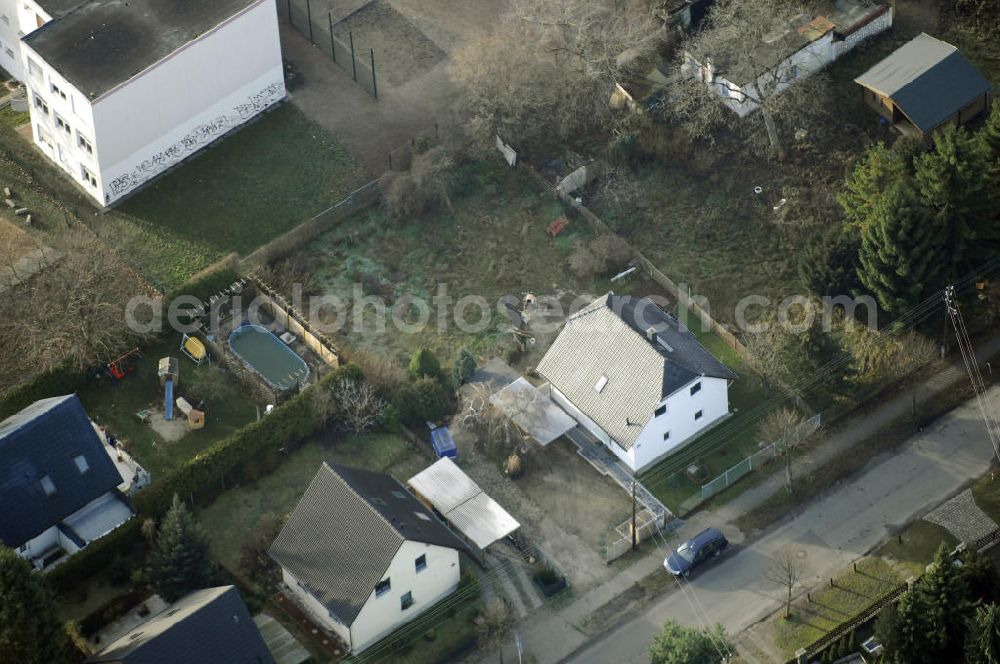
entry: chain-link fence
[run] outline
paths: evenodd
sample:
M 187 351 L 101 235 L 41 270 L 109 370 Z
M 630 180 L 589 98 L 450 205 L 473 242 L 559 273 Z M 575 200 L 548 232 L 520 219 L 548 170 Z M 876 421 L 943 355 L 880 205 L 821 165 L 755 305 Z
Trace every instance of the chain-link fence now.
M 699 498 L 703 501 L 710 498 L 733 484 L 756 468 L 760 468 L 779 457 L 783 450 L 783 441 L 777 441 L 760 449 L 701 487 Z M 819 428 L 822 419 L 818 414 L 799 424 L 800 429 L 805 429 L 811 432 Z
M 285 0 L 285 9 L 289 23 L 307 38 L 313 45 L 327 53 L 335 62 L 374 97 L 378 98 L 378 85 L 375 53 L 374 49 L 356 49 L 353 33 L 341 25 L 343 19 L 338 20 L 332 12 L 326 10 L 326 4 L 315 0 Z

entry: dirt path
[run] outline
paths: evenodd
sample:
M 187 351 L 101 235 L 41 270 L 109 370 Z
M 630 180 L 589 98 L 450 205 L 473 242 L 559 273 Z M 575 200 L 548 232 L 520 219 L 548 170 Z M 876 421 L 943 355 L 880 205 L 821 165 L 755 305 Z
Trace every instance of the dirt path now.
M 357 39 L 375 50 L 379 84 L 379 98 L 375 99 L 343 69 L 332 61 L 327 52 L 314 46 L 281 15 L 280 28 L 283 54 L 302 75 L 303 84 L 292 93 L 292 100 L 305 114 L 335 135 L 361 163 L 369 176 L 376 177 L 388 169 L 390 152 L 405 145 L 417 136 L 438 130 L 444 137 L 458 131 L 459 119 L 455 111 L 457 90 L 447 74 L 448 53 L 478 30 L 486 29 L 498 16 L 505 3 L 488 0 L 382 0 L 369 8 L 361 9 L 352 19 L 358 29 Z M 417 55 L 407 60 L 410 51 Z

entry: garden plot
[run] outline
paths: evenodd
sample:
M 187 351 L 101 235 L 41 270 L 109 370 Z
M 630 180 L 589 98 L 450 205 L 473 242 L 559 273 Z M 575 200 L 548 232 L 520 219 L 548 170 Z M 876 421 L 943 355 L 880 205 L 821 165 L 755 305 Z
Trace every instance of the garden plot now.
M 499 298 L 511 295 L 517 303 L 528 293 L 557 297 L 566 308 L 579 296 L 595 298 L 610 287 L 606 280 L 581 280 L 568 269 L 567 261 L 575 241 L 591 237 L 584 221 L 573 221 L 565 232 L 554 239 L 546 234 L 547 225 L 564 213 L 560 204 L 522 171 L 511 171 L 500 160 L 460 166 L 461 192 L 453 197 L 453 210 L 443 209 L 423 219 L 392 220 L 382 210 L 371 210 L 356 216 L 314 242 L 297 258 L 318 282 L 321 293 L 346 301 L 339 322 L 328 318 L 324 323 L 341 323 L 331 336 L 349 351 L 365 350 L 404 359 L 416 348 L 427 347 L 446 359 L 464 346 L 481 356 L 506 355 L 515 344 L 511 323 L 499 310 Z M 435 309 L 422 329 L 402 332 L 389 323 L 383 332 L 374 327 L 374 307 L 354 310 L 351 301 L 354 291 L 379 298 L 409 322 L 417 309 L 407 305 L 405 297 L 430 301 L 442 288 L 452 301 L 441 326 Z M 457 300 L 469 296 L 481 297 L 491 308 L 486 318 L 470 305 L 462 318 L 472 326 L 463 331 L 454 323 Z M 534 363 L 559 328 L 555 324 L 549 333 L 537 337 L 525 362 Z

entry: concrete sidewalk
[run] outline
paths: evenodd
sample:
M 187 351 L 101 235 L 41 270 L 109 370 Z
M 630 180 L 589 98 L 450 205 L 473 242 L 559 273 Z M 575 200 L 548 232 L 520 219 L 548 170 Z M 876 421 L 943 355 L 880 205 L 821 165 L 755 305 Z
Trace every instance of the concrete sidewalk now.
M 932 402 L 942 392 L 955 386 L 968 384 L 969 380 L 964 364 L 959 359 L 917 385 L 915 390 L 907 390 L 892 397 L 864 416 L 850 418 L 837 426 L 838 432 L 830 436 L 803 461 L 797 467 L 798 475 L 806 475 L 820 468 L 899 419 L 908 416 L 913 410 L 915 393 L 917 412 L 924 405 Z M 776 472 L 762 482 L 711 511 L 720 523 L 729 523 L 761 504 L 768 498 L 784 489 L 784 479 L 781 472 Z M 977 348 L 976 354 L 981 366 L 1000 351 L 1000 336 L 996 336 Z
M 634 563 L 610 580 L 588 592 L 557 612 L 547 609 L 534 615 L 530 623 L 521 633 L 527 651 L 541 664 L 552 664 L 562 661 L 585 646 L 589 638 L 576 628 L 575 624 L 624 592 L 636 582 L 660 567 L 665 551 L 657 549 Z M 901 417 L 908 415 L 913 407 L 913 389 L 892 397 L 865 415 L 848 420 L 801 464 L 799 473 L 808 473 L 851 449 Z M 778 472 L 718 508 L 698 513 L 671 537 L 672 542 L 682 541 L 709 524 L 719 526 L 729 524 L 784 488 L 782 473 Z M 932 402 L 941 392 L 969 380 L 963 365 L 959 359 L 917 385 L 915 392 L 917 408 Z M 960 476 L 948 476 L 942 481 L 956 485 L 952 490 L 958 489 L 963 481 L 985 471 L 987 467 L 978 462 L 966 468 Z M 981 362 L 1000 352 L 1000 334 L 981 345 L 976 351 Z M 732 616 L 710 615 L 713 619 L 728 623 L 728 628 L 744 629 L 748 623 L 724 619 Z M 738 545 L 744 540 L 744 534 L 727 527 L 726 532 L 732 542 Z M 964 419 L 974 418 L 975 400 L 962 405 Z M 842 548 L 832 558 L 830 563 L 833 567 L 847 559 Z M 876 543 L 869 530 L 863 540 Z M 645 634 L 652 623 L 647 622 L 639 631 Z M 648 638 L 635 652 L 645 652 Z M 858 555 L 865 553 L 851 546 L 850 553 Z M 591 645 L 591 656 L 581 661 L 596 661 Z M 945 497 L 948 492 L 944 490 L 935 500 Z M 663 613 L 663 607 L 653 613 L 658 616 Z M 764 609 L 753 612 L 759 616 Z M 880 530 L 877 538 L 885 536 Z

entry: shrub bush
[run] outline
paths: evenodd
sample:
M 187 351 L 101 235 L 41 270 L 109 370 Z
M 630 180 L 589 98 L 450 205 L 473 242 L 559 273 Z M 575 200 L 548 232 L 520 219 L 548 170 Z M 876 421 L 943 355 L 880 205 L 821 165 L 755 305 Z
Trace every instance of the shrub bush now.
M 419 379 L 425 377 L 430 377 L 438 380 L 443 376 L 440 362 L 430 349 L 422 348 L 413 353 L 410 360 L 409 369 L 410 374 L 413 379 Z
M 186 500 L 193 500 L 196 505 L 212 499 L 234 480 L 251 481 L 279 466 L 284 455 L 323 425 L 329 413 L 321 412 L 311 394 L 312 390 L 329 390 L 333 383 L 342 379 L 353 380 L 363 379 L 363 374 L 354 365 L 345 365 L 329 374 L 320 382 L 275 408 L 270 414 L 242 428 L 203 451 L 183 465 L 167 473 L 135 496 L 135 504 L 146 516 L 157 516 L 166 512 L 175 493 Z
M 414 381 L 400 391 L 394 404 L 401 420 L 405 422 L 419 422 L 428 421 L 435 422 L 441 419 L 450 412 L 452 405 L 449 393 L 438 381 L 430 377 L 424 377 Z
M 67 360 L 51 371 L 40 374 L 28 381 L 0 393 L 0 421 L 15 414 L 24 408 L 41 399 L 73 393 L 79 390 L 86 383 L 86 372 L 74 368 L 72 360 Z
M 127 556 L 132 560 L 138 559 L 134 554 L 143 544 L 141 529 L 142 519 L 133 518 L 113 532 L 95 541 L 48 572 L 45 577 L 54 592 L 63 593 L 73 589 L 81 578 L 89 577 L 106 567 L 115 554 Z

